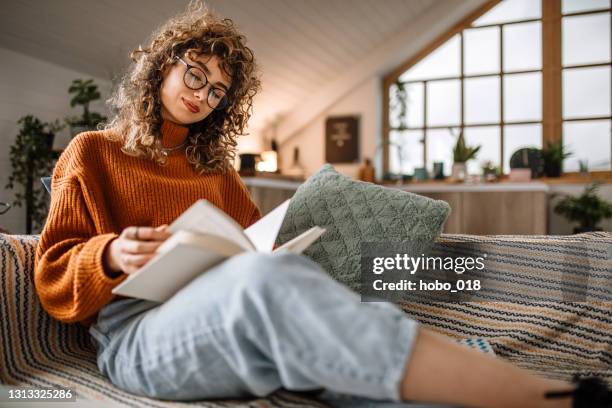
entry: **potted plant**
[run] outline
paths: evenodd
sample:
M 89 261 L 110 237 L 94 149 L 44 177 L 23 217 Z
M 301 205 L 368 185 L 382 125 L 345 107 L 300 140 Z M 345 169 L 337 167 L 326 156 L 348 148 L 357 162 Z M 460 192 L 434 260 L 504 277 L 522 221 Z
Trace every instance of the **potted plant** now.
M 466 162 L 475 158 L 481 146 L 470 147 L 466 145 L 463 134 L 463 130 L 460 130 L 456 143 L 453 149 L 453 157 L 454 163 L 453 163 L 451 179 L 454 181 L 464 181 L 467 175 Z
M 94 101 L 100 99 L 100 93 L 96 84 L 94 84 L 93 79 L 84 80 L 80 79 L 76 79 L 71 84 L 68 91 L 72 96 L 70 103 L 71 108 L 77 105 L 83 106 L 83 112 L 82 116 L 70 117 L 65 120 L 70 127 L 72 137 L 84 131 L 95 130 L 98 124 L 108 119 L 97 112 L 89 112 L 89 104 Z
M 570 221 L 579 221 L 579 226 L 574 228 L 574 234 L 584 232 L 602 230 L 596 226 L 600 221 L 607 218 L 612 217 L 612 204 L 603 199 L 598 196 L 597 191 L 599 187 L 599 183 L 593 183 L 586 186 L 584 191 L 581 195 L 576 197 L 564 194 L 564 198 L 555 205 L 554 209 L 555 213 L 560 214 Z
M 482 171 L 484 179 L 484 180 L 488 182 L 492 182 L 497 181 L 501 173 L 501 170 L 499 166 L 495 166 L 495 165 L 492 161 L 488 160 L 483 163 L 481 169 L 482 167 Z
M 542 151 L 542 157 L 544 161 L 544 172 L 547 177 L 560 177 L 562 171 L 563 161 L 574 153 L 568 151 L 562 142 L 549 142 Z
M 32 115 L 28 115 L 19 119 L 18 123 L 21 127 L 14 143 L 11 147 L 9 155 L 12 168 L 12 172 L 5 187 L 12 190 L 18 185 L 22 187 L 16 192 L 13 204 L 20 207 L 25 203 L 26 211 L 26 233 L 31 235 L 33 227 L 37 229 L 42 227 L 46 218 L 48 199 L 47 194 L 38 181 L 41 177 L 51 175 L 56 157 L 52 150 L 54 134 L 62 128 L 57 121 L 50 123 L 44 123 Z

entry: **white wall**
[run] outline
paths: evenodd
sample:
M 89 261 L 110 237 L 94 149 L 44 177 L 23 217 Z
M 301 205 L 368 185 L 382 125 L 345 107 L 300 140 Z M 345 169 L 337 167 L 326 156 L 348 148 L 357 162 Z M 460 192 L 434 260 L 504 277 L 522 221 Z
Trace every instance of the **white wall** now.
M 18 132 L 17 120 L 28 114 L 32 114 L 43 121 L 50 121 L 81 113 L 80 108 L 70 108 L 68 89 L 72 80 L 80 78 L 87 79 L 91 76 L 2 48 L 0 48 L 0 115 L 0 202 L 13 202 L 15 190 L 9 190 L 5 189 L 11 170 L 9 158 L 10 147 L 13 143 Z M 5 214 L 0 216 L 0 227 L 8 230 L 13 233 L 25 233 L 25 209 L 21 207 L 13 207 Z M 109 80 L 103 80 L 94 78 L 101 91 L 103 100 L 108 96 L 111 84 Z M 57 148 L 65 147 L 69 140 L 67 128 L 63 133 L 57 136 L 55 146 Z M 108 115 L 102 101 L 93 102 L 90 109 Z
M 285 169 L 292 164 L 294 147 L 299 147 L 301 164 L 305 166 L 309 176 L 316 171 L 325 163 L 325 119 L 330 116 L 355 115 L 360 117 L 359 124 L 359 135 L 360 159 L 367 158 L 374 160 L 376 148 L 381 136 L 381 96 L 382 86 L 378 78 L 373 77 L 364 82 L 320 115 L 300 132 L 296 135 L 282 144 L 280 150 L 282 165 Z M 356 164 L 338 164 L 334 166 L 337 170 L 346 175 L 356 177 L 360 163 Z

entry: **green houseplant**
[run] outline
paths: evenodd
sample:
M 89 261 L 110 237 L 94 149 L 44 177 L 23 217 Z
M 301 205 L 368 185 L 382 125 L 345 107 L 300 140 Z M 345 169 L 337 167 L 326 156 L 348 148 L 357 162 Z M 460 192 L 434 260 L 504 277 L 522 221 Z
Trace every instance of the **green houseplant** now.
M 544 162 L 544 172 L 547 177 L 561 177 L 563 162 L 566 158 L 570 157 L 573 153 L 568 151 L 562 142 L 549 142 L 542 150 L 542 155 Z
M 408 108 L 408 101 L 409 95 L 404 83 L 398 79 L 394 84 L 396 92 L 395 93 L 395 102 L 394 106 L 397 111 L 398 126 L 397 130 L 405 130 L 408 126 L 407 122 Z
M 15 195 L 14 205 L 20 207 L 25 204 L 26 210 L 26 233 L 31 235 L 33 228 L 39 229 L 44 223 L 47 214 L 48 196 L 42 185 L 38 181 L 41 177 L 51 175 L 56 157 L 52 150 L 54 136 L 62 127 L 57 121 L 50 123 L 44 123 L 32 115 L 28 115 L 19 119 L 18 123 L 21 127 L 14 143 L 11 147 L 9 154 L 12 170 L 5 188 L 10 189 L 19 188 Z
M 80 79 L 76 79 L 71 84 L 68 91 L 72 96 L 70 103 L 71 108 L 79 105 L 83 107 L 83 115 L 79 116 L 67 118 L 66 121 L 70 128 L 73 137 L 82 131 L 95 130 L 98 124 L 106 120 L 106 117 L 96 112 L 90 112 L 89 107 L 90 103 L 96 100 L 100 99 L 100 93 L 97 86 L 92 79 L 84 80 Z
M 460 130 L 456 143 L 453 149 L 453 165 L 451 179 L 454 181 L 461 181 L 465 179 L 467 174 L 466 163 L 468 161 L 475 158 L 481 147 L 480 145 L 472 147 L 466 145 L 463 133 L 463 130 Z
M 592 183 L 586 186 L 584 192 L 580 195 L 576 197 L 568 195 L 562 195 L 565 197 L 557 203 L 554 208 L 555 213 L 563 216 L 570 221 L 579 221 L 579 226 L 574 229 L 574 233 L 602 230 L 596 226 L 602 220 L 612 217 L 612 204 L 601 198 L 597 193 L 599 187 L 599 183 Z

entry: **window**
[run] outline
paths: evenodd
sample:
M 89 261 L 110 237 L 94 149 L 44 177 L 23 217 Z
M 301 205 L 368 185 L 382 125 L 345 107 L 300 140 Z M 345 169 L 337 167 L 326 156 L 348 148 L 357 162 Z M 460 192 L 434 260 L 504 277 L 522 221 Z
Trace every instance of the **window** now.
M 609 171 L 612 153 L 611 70 L 611 19 L 610 0 L 505 0 L 487 4 L 454 32 L 446 34 L 433 50 L 416 61 L 410 61 L 397 72 L 385 78 L 385 135 L 387 139 L 385 171 L 409 173 L 418 167 L 433 168 L 433 162 L 443 161 L 446 175 L 450 174 L 452 165 L 452 149 L 459 131 L 463 130 L 466 142 L 471 145 L 481 145 L 477 159 L 468 163 L 468 172 L 478 173 L 483 163 L 488 160 L 508 173 L 511 154 L 522 147 L 542 147 L 544 140 L 561 141 L 575 154 L 565 162 L 565 172 L 578 171 L 579 160 L 588 160 L 589 169 Z
M 563 0 L 562 5 L 561 37 L 562 47 L 562 95 L 563 141 L 574 155 L 567 159 L 564 166 L 565 171 L 579 171 L 579 160 L 586 161 L 589 170 L 610 170 L 612 116 L 611 103 L 611 80 L 612 76 L 611 65 L 611 22 L 610 1 Z

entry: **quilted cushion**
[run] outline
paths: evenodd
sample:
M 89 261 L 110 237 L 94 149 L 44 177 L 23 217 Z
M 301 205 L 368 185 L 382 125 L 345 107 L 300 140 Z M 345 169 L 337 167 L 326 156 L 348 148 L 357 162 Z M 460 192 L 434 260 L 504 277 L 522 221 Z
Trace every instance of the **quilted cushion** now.
M 450 207 L 446 202 L 432 199 L 400 190 L 354 180 L 339 173 L 330 165 L 326 164 L 315 174 L 299 187 L 291 201 L 277 240 L 277 244 L 282 244 L 299 234 L 316 225 L 327 229 L 326 233 L 303 253 L 320 264 L 333 277 L 354 290 L 359 290 L 360 252 L 361 242 L 403 242 L 410 240 L 414 243 L 413 250 L 415 256 L 427 251 L 439 235 L 450 212 Z

